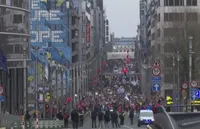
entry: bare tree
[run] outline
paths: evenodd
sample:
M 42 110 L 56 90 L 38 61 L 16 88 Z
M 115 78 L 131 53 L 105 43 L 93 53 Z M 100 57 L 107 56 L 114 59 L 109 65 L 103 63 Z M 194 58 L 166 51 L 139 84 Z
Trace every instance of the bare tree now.
M 174 13 L 170 14 L 173 21 L 168 22 L 167 21 L 163 27 L 163 31 L 162 39 L 164 46 L 164 50 L 168 48 L 167 52 L 164 52 L 163 56 L 169 58 L 176 55 L 177 52 L 179 52 L 181 57 L 180 64 L 180 75 L 181 79 L 186 81 L 188 77 L 189 63 L 188 39 L 191 35 L 194 39 L 193 40 L 193 50 L 195 53 L 193 56 L 193 79 L 199 79 L 200 77 L 200 72 L 199 67 L 197 67 L 199 63 L 199 58 L 198 58 L 200 51 L 200 35 L 199 37 L 200 31 L 200 25 L 198 22 L 198 17 L 197 13 L 191 13 L 195 11 L 189 10 L 185 10 L 185 12 L 183 13 Z

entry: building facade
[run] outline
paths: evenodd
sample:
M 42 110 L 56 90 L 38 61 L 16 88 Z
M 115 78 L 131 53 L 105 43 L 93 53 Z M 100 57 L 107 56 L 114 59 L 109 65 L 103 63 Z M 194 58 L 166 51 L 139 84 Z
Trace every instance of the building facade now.
M 2 111 L 6 109 L 11 113 L 15 113 L 17 109 L 18 112 L 23 112 L 23 108 L 26 108 L 26 95 L 24 92 L 26 89 L 23 88 L 26 86 L 26 80 L 23 79 L 26 78 L 26 65 L 28 61 L 29 57 L 29 44 L 30 30 L 29 23 L 30 25 L 29 16 L 29 2 L 26 0 L 1 0 L 0 3 L 0 37 L 1 41 L 0 48 L 3 53 L 6 56 L 7 60 L 7 64 L 8 70 L 9 71 L 3 72 L 1 69 L 0 73 L 1 77 L 1 84 L 4 86 L 5 90 L 4 97 L 5 95 L 5 100 L 1 105 L 3 110 Z M 10 74 L 10 78 L 7 73 L 7 72 Z
M 177 62 L 177 55 L 175 54 L 178 50 L 183 56 L 182 50 L 186 48 L 178 49 L 177 47 L 180 41 L 188 43 L 188 36 L 194 35 L 196 30 L 194 26 L 193 32 L 188 30 L 187 27 L 190 29 L 191 25 L 199 26 L 199 13 L 200 13 L 198 9 L 200 5 L 200 1 L 196 0 L 162 0 L 158 1 L 152 0 L 147 7 L 148 13 L 146 22 L 147 26 L 147 40 L 151 41 L 151 47 L 150 45 L 151 50 L 152 60 L 160 60 L 161 64 L 162 74 L 162 80 L 161 95 L 164 96 L 168 95 L 173 96 L 174 91 L 177 87 L 181 88 L 181 82 L 176 81 L 176 79 L 173 79 L 178 77 L 177 71 L 178 65 L 172 66 L 173 62 L 172 58 L 176 58 L 175 62 Z M 180 71 L 179 75 L 185 75 L 179 78 L 179 81 L 187 81 L 187 73 Z M 181 66 L 179 68 L 183 67 L 185 66 Z M 176 71 L 174 74 L 174 70 Z M 180 94 L 182 93 L 177 93 Z
M 111 42 L 110 41 L 110 33 L 109 20 L 108 21 L 106 14 L 104 18 L 105 18 L 105 22 L 104 20 L 105 24 L 105 43 Z
M 123 37 L 121 38 L 115 38 L 113 44 L 113 52 L 125 52 L 129 51 L 130 52 L 134 52 L 135 50 L 135 45 L 136 39 L 135 38 Z

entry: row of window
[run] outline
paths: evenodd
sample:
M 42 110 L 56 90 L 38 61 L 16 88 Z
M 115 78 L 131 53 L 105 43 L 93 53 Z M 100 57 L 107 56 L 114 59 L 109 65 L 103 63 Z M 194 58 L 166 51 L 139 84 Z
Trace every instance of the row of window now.
M 164 0 L 164 6 L 184 6 L 185 4 L 184 5 L 184 0 Z M 197 0 L 186 0 L 186 5 L 189 6 L 197 6 Z
M 124 46 L 126 45 L 120 45 L 118 46 L 113 46 L 114 49 L 121 48 L 131 48 L 134 47 L 130 45 Z
M 127 52 L 127 50 L 116 50 L 113 52 Z M 129 52 L 134 52 L 134 49 L 130 49 L 132 50 L 129 50 Z
M 187 20 L 185 21 L 198 21 L 198 16 L 197 12 L 192 12 L 190 13 L 185 13 L 187 14 L 181 13 L 164 13 L 164 22 L 168 22 L 179 21 Z

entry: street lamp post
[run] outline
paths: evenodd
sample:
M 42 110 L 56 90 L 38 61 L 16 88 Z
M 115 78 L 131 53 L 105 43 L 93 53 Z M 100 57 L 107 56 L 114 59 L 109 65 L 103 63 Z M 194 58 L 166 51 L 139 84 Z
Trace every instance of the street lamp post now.
M 189 85 L 192 80 L 192 57 L 193 51 L 192 53 L 193 45 L 192 43 L 193 37 L 189 37 Z M 191 86 L 189 86 L 189 96 L 191 93 Z M 190 102 L 191 104 L 191 101 Z
M 38 129 L 38 119 L 39 121 L 38 116 L 38 53 L 39 47 L 33 47 L 32 47 L 34 51 L 35 49 L 35 56 L 36 54 L 35 61 L 35 105 L 36 119 L 36 129 Z
M 24 74 L 23 72 L 24 76 L 24 83 L 23 81 L 24 85 L 23 83 L 24 87 L 24 115 L 26 113 L 27 109 L 27 55 L 26 57 L 27 53 L 26 54 L 28 44 L 24 38 L 23 43 L 23 70 Z
M 177 105 L 177 98 L 176 93 L 177 95 L 176 91 L 177 92 L 175 84 L 175 71 L 174 73 L 175 69 L 175 57 L 174 56 L 172 57 L 173 61 L 173 89 L 174 99 Z
M 177 103 L 179 106 L 180 102 L 180 54 L 178 50 L 177 52 L 177 81 L 178 79 L 177 85 L 177 89 L 178 99 L 178 103 Z

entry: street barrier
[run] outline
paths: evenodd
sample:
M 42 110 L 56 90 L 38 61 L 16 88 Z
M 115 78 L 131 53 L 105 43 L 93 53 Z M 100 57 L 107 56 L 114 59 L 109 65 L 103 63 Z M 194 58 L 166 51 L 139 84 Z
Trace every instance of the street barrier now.
M 52 119 L 39 119 L 38 125 L 38 129 L 60 129 L 64 128 L 64 120 Z M 12 124 L 12 129 L 22 129 L 23 125 L 22 121 L 20 120 L 16 120 L 18 121 L 14 121 Z M 36 124 L 35 120 L 30 120 L 32 121 L 25 121 L 25 129 L 35 129 L 35 122 Z M 87 112 L 84 116 L 84 120 L 88 120 L 86 119 L 90 116 L 90 112 Z M 71 123 L 71 119 L 69 117 L 69 124 Z
M 160 112 L 155 113 L 154 116 L 154 125 L 161 127 L 159 128 L 168 129 L 178 129 L 178 126 L 174 120 L 170 118 L 169 114 L 168 114 L 163 106 L 158 107 L 162 109 L 158 111 Z
M 0 116 L 0 126 L 3 127 L 11 128 L 11 127 L 15 121 L 20 121 L 21 119 L 21 117 L 16 115 L 2 114 Z

